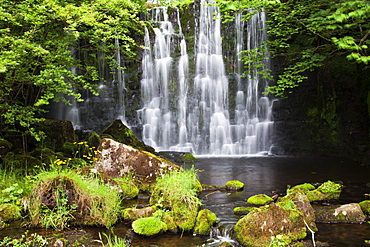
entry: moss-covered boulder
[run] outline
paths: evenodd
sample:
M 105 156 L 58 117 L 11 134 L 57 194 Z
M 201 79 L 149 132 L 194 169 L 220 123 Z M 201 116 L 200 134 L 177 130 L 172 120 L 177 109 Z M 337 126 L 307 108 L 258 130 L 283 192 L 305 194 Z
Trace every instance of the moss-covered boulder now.
M 31 192 L 29 202 L 29 210 L 31 222 L 34 226 L 51 227 L 61 230 L 71 225 L 94 225 L 110 227 L 118 220 L 119 212 L 119 208 L 121 200 L 118 190 L 110 186 L 105 184 L 99 179 L 92 177 L 88 178 L 80 176 L 74 171 L 69 172 L 61 171 L 47 172 L 39 175 L 40 180 L 35 185 Z
M 246 200 L 247 202 L 247 204 L 256 205 L 265 205 L 269 203 L 273 202 L 273 199 L 270 197 L 264 194 L 258 194 L 250 197 Z
M 260 207 L 255 209 L 238 221 L 234 228 L 237 240 L 242 244 L 246 246 L 256 247 L 269 246 L 272 238 L 281 235 L 288 244 L 296 240 L 306 237 L 307 233 L 305 222 L 313 229 L 317 229 L 313 220 L 314 216 L 313 210 L 305 194 L 301 191 L 298 190 L 284 198 L 281 202 Z
M 241 182 L 237 180 L 233 180 L 226 182 L 226 183 L 223 187 L 227 190 L 243 190 L 244 186 L 244 183 Z
M 322 184 L 317 188 L 316 189 L 307 191 L 306 194 L 308 198 L 311 202 L 313 201 L 332 200 L 338 199 L 340 196 L 342 188 L 342 185 L 331 181 L 330 180 Z
M 349 203 L 351 204 L 347 204 L 339 206 L 335 205 L 331 206 L 321 206 L 315 207 L 316 217 L 316 222 L 325 223 L 356 223 L 360 224 L 364 222 L 365 218 L 366 218 L 362 210 L 360 205 L 357 203 Z
M 166 224 L 156 217 L 148 217 L 146 218 L 141 218 L 136 220 L 132 223 L 132 227 L 135 233 L 140 234 L 138 235 L 151 236 L 156 235 L 162 232 L 167 231 L 168 228 Z
M 151 207 L 139 208 L 128 208 L 124 209 L 123 214 L 123 218 L 126 220 L 133 221 L 142 218 L 151 217 L 156 210 L 156 207 L 154 206 L 149 206 Z
M 0 204 L 0 221 L 4 221 L 5 222 L 19 219 L 20 217 L 21 219 L 21 209 L 17 206 L 13 204 L 10 204 L 6 203 L 4 204 Z
M 111 139 L 104 138 L 102 139 L 94 165 L 95 168 L 111 177 L 116 178 L 122 177 L 131 174 L 144 183 L 150 183 L 155 181 L 157 177 L 161 177 L 169 171 L 174 170 L 181 170 L 180 167 L 162 158 L 160 158 L 151 153 L 139 150 L 121 143 L 115 141 Z
M 364 213 L 364 214 L 369 215 L 370 215 L 370 200 L 366 200 L 359 203 L 359 204 L 361 208 Z
M 217 217 L 214 213 L 207 209 L 204 209 L 199 211 L 197 216 L 195 225 L 194 229 L 194 233 L 200 235 L 209 235 L 211 226 L 216 222 L 217 218 Z
M 125 124 L 124 125 L 120 119 L 116 119 L 103 131 L 103 135 L 108 135 L 113 139 L 116 141 L 135 148 L 142 151 L 147 151 L 151 153 L 153 153 L 156 151 L 152 147 L 147 145 L 143 142 L 137 139 L 137 138 L 134 134 L 131 129 L 129 129 Z
M 11 151 L 12 147 L 12 145 L 9 141 L 4 139 L 0 139 L 0 155 L 4 155 Z

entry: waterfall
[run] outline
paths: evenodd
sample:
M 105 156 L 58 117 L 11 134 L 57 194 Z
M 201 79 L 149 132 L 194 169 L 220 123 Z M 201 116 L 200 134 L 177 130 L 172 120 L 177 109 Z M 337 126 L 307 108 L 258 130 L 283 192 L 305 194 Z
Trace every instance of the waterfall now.
M 193 47 L 187 47 L 186 40 L 182 32 L 178 9 L 169 16 L 167 7 L 157 7 L 150 10 L 154 27 L 152 33 L 145 29 L 145 44 L 147 48 L 143 52 L 142 66 L 143 70 L 141 85 L 142 91 L 142 102 L 143 108 L 139 111 L 143 130 L 142 134 L 144 142 L 159 151 L 163 150 L 191 152 L 198 155 L 204 154 L 211 155 L 242 155 L 266 152 L 270 149 L 273 123 L 271 119 L 271 104 L 270 99 L 262 94 L 268 84 L 266 80 L 259 77 L 241 77 L 244 71 L 243 63 L 239 61 L 241 51 L 245 49 L 254 49 L 267 39 L 265 21 L 265 12 L 257 13 L 247 22 L 242 21 L 242 13 L 237 14 L 234 25 L 236 39 L 234 44 L 237 61 L 234 66 L 234 70 L 226 72 L 223 52 L 220 14 L 217 7 L 212 5 L 213 0 L 201 0 L 199 12 L 199 17 L 196 21 L 194 56 L 189 57 L 188 52 Z M 234 72 L 236 80 L 236 87 L 233 91 L 229 90 L 229 76 L 230 72 Z M 230 106 L 230 97 L 235 97 L 233 107 Z M 257 74 L 255 70 L 249 74 Z M 189 61 L 194 61 L 191 66 Z

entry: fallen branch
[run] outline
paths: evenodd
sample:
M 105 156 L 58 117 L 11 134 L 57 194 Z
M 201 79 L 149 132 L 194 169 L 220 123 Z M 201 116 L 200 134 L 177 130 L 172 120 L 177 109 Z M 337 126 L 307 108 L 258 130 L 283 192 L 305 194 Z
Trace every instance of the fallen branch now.
M 311 233 L 312 234 L 312 238 L 313 246 L 316 247 L 316 245 L 314 237 L 314 233 L 315 233 L 309 226 L 305 220 L 303 220 L 306 226 Z

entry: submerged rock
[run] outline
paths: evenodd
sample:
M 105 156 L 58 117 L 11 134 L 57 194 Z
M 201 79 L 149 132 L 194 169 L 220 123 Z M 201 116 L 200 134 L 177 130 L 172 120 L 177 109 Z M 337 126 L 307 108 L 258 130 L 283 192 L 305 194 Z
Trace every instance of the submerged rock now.
M 132 174 L 144 182 L 154 182 L 158 176 L 161 177 L 167 172 L 173 170 L 180 170 L 180 167 L 162 158 L 158 157 L 151 153 L 139 150 L 121 143 L 115 141 L 111 139 L 103 138 L 98 149 L 99 154 L 97 155 L 97 159 L 94 163 L 94 167 L 100 171 L 114 178 L 121 177 L 128 174 Z
M 316 222 L 325 223 L 359 223 L 359 224 L 363 223 L 366 217 L 361 209 L 360 205 L 357 203 L 349 203 L 351 204 L 347 204 L 339 206 L 336 205 L 332 206 L 325 206 L 315 207 L 316 221 Z

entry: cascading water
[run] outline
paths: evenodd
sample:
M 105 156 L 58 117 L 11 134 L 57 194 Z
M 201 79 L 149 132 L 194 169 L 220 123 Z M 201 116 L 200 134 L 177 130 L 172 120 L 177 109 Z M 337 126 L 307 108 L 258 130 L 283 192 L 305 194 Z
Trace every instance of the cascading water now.
M 221 20 L 218 8 L 212 5 L 212 0 L 202 0 L 199 8 L 199 17 L 196 21 L 197 25 L 194 52 L 194 57 L 190 58 L 187 52 L 187 47 L 181 28 L 179 12 L 175 12 L 175 18 L 169 18 L 167 7 L 159 7 L 151 9 L 154 28 L 154 41 L 152 46 L 149 30 L 145 31 L 145 46 L 149 48 L 144 51 L 142 63 L 143 77 L 141 82 L 143 105 L 140 114 L 143 127 L 143 141 L 158 150 L 183 151 L 196 154 L 225 155 L 236 155 L 255 154 L 261 152 L 268 151 L 271 145 L 272 124 L 271 115 L 271 104 L 269 98 L 262 96 L 262 93 L 268 85 L 266 79 L 247 77 L 242 79 L 243 65 L 240 61 L 236 63 L 234 70 L 226 72 L 222 48 Z M 255 15 L 247 22 L 242 22 L 240 13 L 235 20 L 235 28 L 236 38 L 235 51 L 238 55 L 243 49 L 254 49 L 267 39 L 264 12 Z M 236 75 L 237 86 L 235 93 L 229 90 L 229 83 L 228 75 L 231 71 Z M 230 97 L 235 97 L 235 105 L 230 107 Z M 195 60 L 191 69 L 191 59 Z M 176 55 L 175 51 L 180 51 L 180 55 Z M 191 75 L 188 71 L 195 71 Z M 232 111 L 234 116 L 230 117 Z

